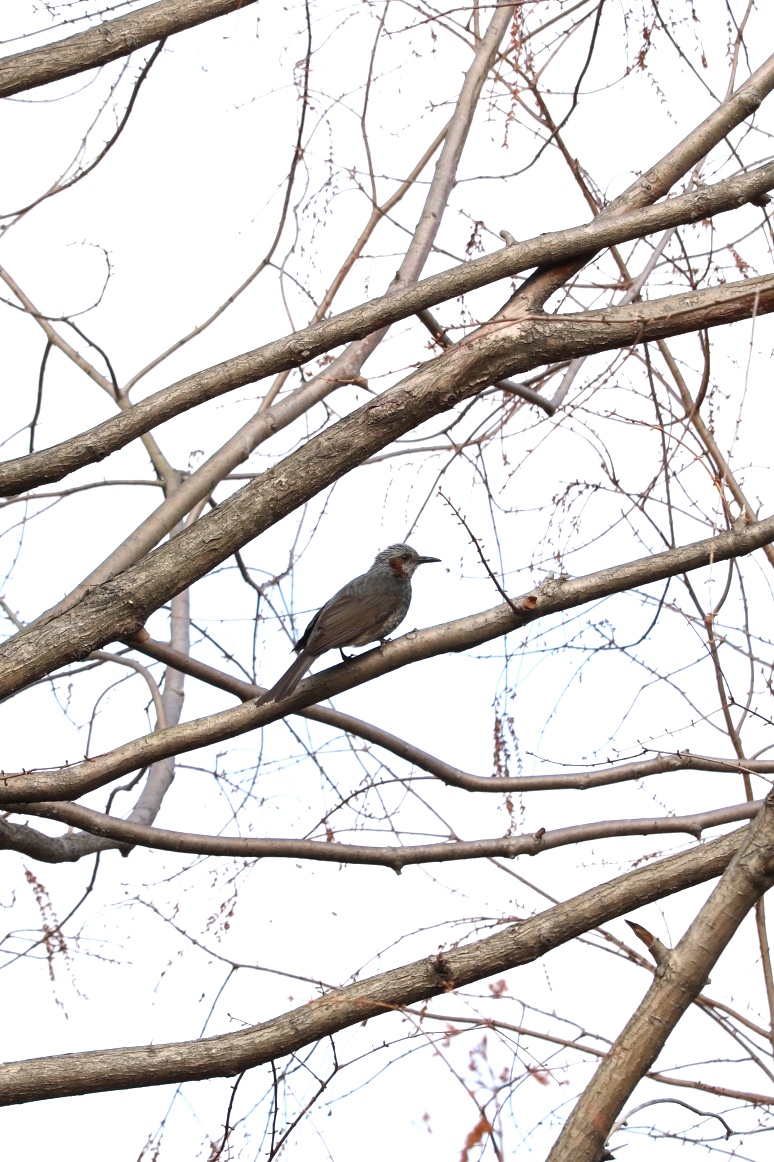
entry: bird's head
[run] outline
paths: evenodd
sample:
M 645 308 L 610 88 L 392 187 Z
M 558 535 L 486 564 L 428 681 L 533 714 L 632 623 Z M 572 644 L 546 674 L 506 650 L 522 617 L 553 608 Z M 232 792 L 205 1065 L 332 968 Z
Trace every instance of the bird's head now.
M 389 568 L 396 577 L 410 579 L 420 564 L 437 562 L 441 559 L 433 557 L 420 555 L 408 544 L 398 543 L 389 546 L 380 552 L 375 559 L 374 565 L 383 565 Z

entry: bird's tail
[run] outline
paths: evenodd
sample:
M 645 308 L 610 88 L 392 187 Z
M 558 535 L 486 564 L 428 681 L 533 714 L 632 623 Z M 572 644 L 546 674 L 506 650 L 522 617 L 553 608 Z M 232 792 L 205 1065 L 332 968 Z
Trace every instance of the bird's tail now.
M 277 683 L 257 700 L 257 706 L 272 701 L 278 702 L 292 693 L 314 661 L 314 655 L 310 655 L 305 649 L 299 655 L 280 678 Z

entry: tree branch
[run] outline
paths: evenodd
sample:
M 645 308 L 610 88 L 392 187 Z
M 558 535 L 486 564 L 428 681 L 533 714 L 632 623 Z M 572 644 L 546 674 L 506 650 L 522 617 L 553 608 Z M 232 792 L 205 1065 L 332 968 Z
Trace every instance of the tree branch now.
M 167 830 L 116 818 L 78 804 L 54 803 L 6 805 L 6 810 L 56 820 L 121 845 L 131 845 L 186 854 L 226 856 L 237 858 L 288 858 L 347 864 L 386 867 L 400 874 L 404 867 L 422 864 L 497 857 L 512 859 L 578 843 L 622 836 L 683 833 L 698 839 L 706 829 L 754 818 L 762 802 L 749 802 L 692 815 L 606 821 L 575 825 L 550 831 L 541 828 L 527 835 L 403 846 L 372 846 L 304 839 L 224 837 Z M 17 832 L 25 832 L 46 839 L 27 827 L 19 827 Z
M 174 756 L 170 755 L 152 764 L 144 786 L 129 817 L 129 822 L 150 826 L 154 821 L 174 778 L 175 770 Z M 189 591 L 185 590 L 172 599 L 170 622 L 172 652 L 186 658 L 190 643 L 190 610 Z M 177 725 L 180 720 L 184 699 L 184 672 L 168 664 L 164 680 L 163 703 L 164 715 L 169 725 Z
M 769 797 L 747 835 L 742 846 L 685 935 L 658 970 L 644 1000 L 613 1045 L 572 1112 L 550 1154 L 547 1162 L 596 1162 L 618 1113 L 643 1075 L 651 1067 L 681 1017 L 700 992 L 714 964 L 755 902 L 774 882 L 774 800 Z
M 300 366 L 335 347 L 363 337 L 377 329 L 413 315 L 419 311 L 537 266 L 557 263 L 579 255 L 589 255 L 606 246 L 735 209 L 774 186 L 774 162 L 759 169 L 643 209 L 596 219 L 586 225 L 550 233 L 519 243 L 388 294 L 187 377 L 137 402 L 131 409 L 55 446 L 0 464 L 0 497 L 58 480 L 81 466 L 99 461 L 157 425 L 193 407 L 272 374 Z M 281 429 L 305 412 L 314 400 L 304 398 L 303 389 L 263 414 L 267 433 Z
M 695 755 L 686 750 L 675 753 L 658 754 L 651 758 L 572 773 L 558 773 L 524 776 L 486 776 L 467 773 L 378 726 L 335 709 L 318 705 L 293 712 L 306 719 L 323 723 L 385 749 L 450 786 L 473 792 L 496 793 L 560 790 L 585 790 L 643 778 L 652 775 L 688 770 L 727 773 L 745 771 L 751 774 L 774 774 L 774 760 L 743 760 Z M 267 688 L 249 683 L 195 659 L 179 654 L 164 643 L 149 639 L 136 638 L 131 643 L 134 649 L 219 689 L 233 694 L 243 702 L 262 697 Z
M 59 80 L 102 65 L 126 55 L 153 42 L 252 4 L 256 0 L 160 0 L 156 3 L 111 21 L 101 22 L 94 27 L 50 45 L 28 51 L 0 60 L 0 97 L 6 97 Z
M 589 1055 L 600 1059 L 606 1057 L 606 1051 L 585 1044 L 576 1039 L 562 1038 L 540 1030 L 536 1030 L 497 1019 L 444 1014 L 422 1010 L 404 1010 L 409 1015 L 418 1017 L 420 1021 L 435 1020 L 452 1025 L 457 1024 L 516 1033 L 519 1037 L 526 1037 L 565 1047 L 580 1053 Z M 644 1076 L 659 1083 L 698 1090 L 732 1098 L 741 1102 L 747 1102 L 754 1105 L 774 1105 L 774 1096 L 729 1089 L 725 1087 L 715 1086 L 696 1080 L 677 1078 L 651 1071 Z M 696 1004 L 702 1004 L 701 996 Z
M 774 275 L 712 289 L 669 297 L 654 302 L 566 316 L 536 316 L 503 325 L 492 324 L 314 437 L 146 558 L 84 595 L 74 606 L 19 633 L 0 647 L 0 699 L 60 666 L 83 657 L 111 640 L 130 639 L 152 611 L 224 561 L 228 556 L 418 424 L 448 410 L 509 374 L 578 354 L 605 350 L 763 314 L 774 310 Z M 761 544 L 771 539 L 764 533 Z
M 51 612 L 58 612 L 70 606 L 85 589 L 100 583 L 140 559 L 177 525 L 178 521 L 198 503 L 206 499 L 225 477 L 248 458 L 258 445 L 286 424 L 279 422 L 278 408 L 267 409 L 266 404 L 280 386 L 276 382 L 256 413 L 195 471 L 180 482 L 179 486 L 69 594 Z M 497 10 L 467 72 L 454 113 L 446 128 L 441 151 L 418 223 L 392 287 L 416 282 L 431 250 L 455 181 L 458 164 L 475 112 L 479 96 L 494 56 L 511 20 L 513 5 Z M 286 420 L 303 413 L 329 395 L 344 383 L 356 380 L 365 362 L 386 334 L 388 328 L 381 328 L 348 348 L 284 402 Z M 287 208 L 291 183 L 284 203 Z
M 0 1065 L 0 1106 L 58 1097 L 227 1076 L 289 1054 L 334 1033 L 405 1006 L 531 962 L 589 930 L 627 912 L 720 875 L 746 837 L 747 828 L 685 853 L 665 859 L 605 883 L 490 937 L 422 959 L 328 993 L 284 1015 L 239 1032 L 187 1042 L 67 1054 Z
M 706 540 L 596 572 L 585 577 L 544 582 L 537 590 L 516 602 L 523 612 L 517 617 L 510 602 L 487 611 L 421 631 L 413 631 L 351 661 L 333 667 L 302 682 L 293 694 L 281 702 L 261 705 L 251 701 L 225 711 L 149 734 L 95 758 L 54 771 L 3 773 L 0 777 L 0 803 L 71 799 L 104 785 L 118 776 L 169 756 L 227 739 L 268 724 L 309 705 L 418 660 L 473 648 L 535 620 L 617 593 L 751 552 L 774 539 L 774 516 Z M 38 639 L 58 623 L 52 623 L 33 633 Z M 76 614 L 78 607 L 56 620 L 62 623 Z M 31 651 L 27 666 L 35 665 L 35 655 Z M 20 633 L 6 647 L 22 638 Z
M 770 56 L 734 93 L 729 96 L 679 143 L 627 189 L 600 212 L 599 218 L 615 217 L 621 212 L 652 203 L 667 193 L 678 179 L 687 173 L 700 161 L 734 128 L 753 114 L 774 87 L 774 56 Z M 517 291 L 503 310 L 503 317 L 518 316 L 525 309 L 538 309 L 574 274 L 582 268 L 583 263 L 576 262 L 552 269 L 540 269 Z

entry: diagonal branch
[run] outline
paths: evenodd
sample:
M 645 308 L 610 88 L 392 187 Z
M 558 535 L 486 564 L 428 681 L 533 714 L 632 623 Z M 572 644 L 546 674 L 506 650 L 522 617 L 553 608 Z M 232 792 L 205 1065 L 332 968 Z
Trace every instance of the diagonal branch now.
M 150 429 L 194 407 L 270 375 L 299 366 L 340 345 L 367 335 L 379 328 L 414 315 L 420 311 L 537 266 L 558 263 L 579 255 L 589 255 L 607 246 L 733 210 L 774 187 L 774 162 L 759 169 L 643 209 L 637 209 L 521 242 L 406 287 L 400 287 L 383 296 L 189 376 L 137 402 L 132 409 L 53 447 L 0 464 L 0 495 L 14 495 L 23 490 L 61 479 L 79 467 L 100 461 Z M 284 427 L 307 411 L 314 399 L 303 396 L 303 389 L 263 414 L 267 435 Z
M 510 374 L 579 354 L 602 351 L 761 315 L 774 310 L 774 275 L 627 307 L 562 316 L 530 316 L 517 323 L 492 324 L 328 428 L 227 499 L 218 508 L 118 576 L 86 593 L 73 607 L 18 634 L 0 647 L 0 697 L 4 697 L 64 664 L 84 656 L 112 640 L 131 638 L 153 610 L 206 574 L 247 543 L 418 424 L 449 410 Z
M 617 1039 L 572 1112 L 550 1154 L 547 1162 L 596 1162 L 617 1115 L 643 1075 L 650 1069 L 677 1023 L 704 986 L 707 976 L 745 917 L 765 891 L 774 883 L 774 799 L 768 798 L 739 851 L 682 939 L 661 965 L 644 1000 Z
M 48 344 L 58 349 L 103 390 L 124 414 L 131 410 L 130 401 L 124 397 L 111 380 L 103 375 L 70 344 L 60 336 L 47 317 L 37 310 L 29 298 L 8 272 L 0 265 L 0 277 L 13 292 L 25 310 L 41 328 L 46 336 Z M 176 473 L 161 451 L 154 437 L 145 431 L 141 438 L 158 478 L 164 483 L 168 485 L 176 479 Z
M 248 458 L 257 446 L 283 426 L 278 421 L 277 409 L 267 409 L 266 405 L 282 384 L 276 381 L 256 413 L 192 474 L 181 481 L 172 495 L 167 495 L 157 510 L 148 517 L 51 612 L 58 612 L 70 606 L 87 588 L 100 583 L 138 560 L 161 540 L 199 502 L 205 500 L 225 477 Z M 457 169 L 489 68 L 511 19 L 513 6 L 507 5 L 497 10 L 466 74 L 455 111 L 445 130 L 442 147 L 419 220 L 393 284 L 415 283 L 429 255 L 456 179 Z M 340 385 L 357 379 L 365 362 L 387 333 L 387 328 L 380 328 L 358 343 L 352 344 L 320 373 L 307 382 L 286 401 L 288 416 L 301 414 L 336 390 Z M 297 141 L 301 142 L 306 104 L 304 100 Z M 287 210 L 292 182 L 291 171 L 283 211 Z M 294 165 L 300 154 L 300 146 L 294 156 Z M 282 222 L 274 241 L 279 240 Z
M 774 88 L 774 55 L 768 58 L 736 91 L 727 98 L 680 142 L 601 212 L 599 218 L 614 217 L 621 212 L 650 204 L 666 194 L 679 179 L 687 173 L 727 136 L 730 131 L 753 114 Z M 584 262 L 574 262 L 552 269 L 539 269 L 516 293 L 502 311 L 503 317 L 518 316 L 525 308 L 533 310 L 542 308 L 548 298 L 582 268 Z
M 674 753 L 660 753 L 649 758 L 571 773 L 557 773 L 523 776 L 484 776 L 467 773 L 384 729 L 339 710 L 317 704 L 293 713 L 308 720 L 321 722 L 387 750 L 412 765 L 431 774 L 447 785 L 471 792 L 498 793 L 555 790 L 585 790 L 644 778 L 653 775 L 688 770 L 724 773 L 745 771 L 749 774 L 774 774 L 774 760 L 743 760 L 697 755 L 685 750 Z M 261 697 L 267 689 L 254 685 L 174 650 L 164 643 L 138 637 L 131 642 L 134 649 L 208 684 L 232 694 L 244 702 Z
M 252 4 L 256 0 L 160 0 L 156 3 L 111 21 L 102 22 L 90 29 L 54 43 L 0 60 L 0 97 L 7 97 L 97 67 L 124 56 L 153 42 Z
M 344 1029 L 408 1005 L 534 961 L 549 951 L 624 913 L 721 875 L 747 835 L 746 828 L 688 852 L 667 858 L 603 884 L 490 937 L 428 957 L 338 989 L 281 1016 L 239 1032 L 187 1042 L 67 1054 L 0 1065 L 0 1106 L 56 1097 L 227 1076 L 286 1055 Z
M 292 695 L 278 704 L 259 704 L 255 701 L 144 736 L 97 757 L 54 771 L 3 773 L 0 777 L 0 803 L 71 799 L 99 787 L 118 776 L 169 756 L 219 742 L 265 725 L 323 699 L 421 659 L 473 648 L 537 619 L 646 584 L 749 553 L 774 540 L 774 516 L 755 524 L 731 530 L 712 538 L 577 578 L 549 581 L 515 603 L 522 612 L 514 613 L 513 603 L 505 603 L 488 611 L 424 630 L 409 633 L 353 660 L 333 667 L 302 682 Z M 57 622 L 31 633 L 38 641 Z M 77 608 L 57 620 L 62 623 L 75 615 Z M 21 634 L 6 644 L 6 650 L 22 638 Z M 27 665 L 35 665 L 33 653 Z

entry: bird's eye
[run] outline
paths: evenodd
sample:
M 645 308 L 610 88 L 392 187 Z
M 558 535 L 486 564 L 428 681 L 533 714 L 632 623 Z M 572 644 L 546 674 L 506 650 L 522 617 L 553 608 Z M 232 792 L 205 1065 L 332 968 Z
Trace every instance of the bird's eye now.
M 410 558 L 410 554 L 406 553 L 405 553 L 401 555 L 401 559 L 404 561 L 408 561 Z

